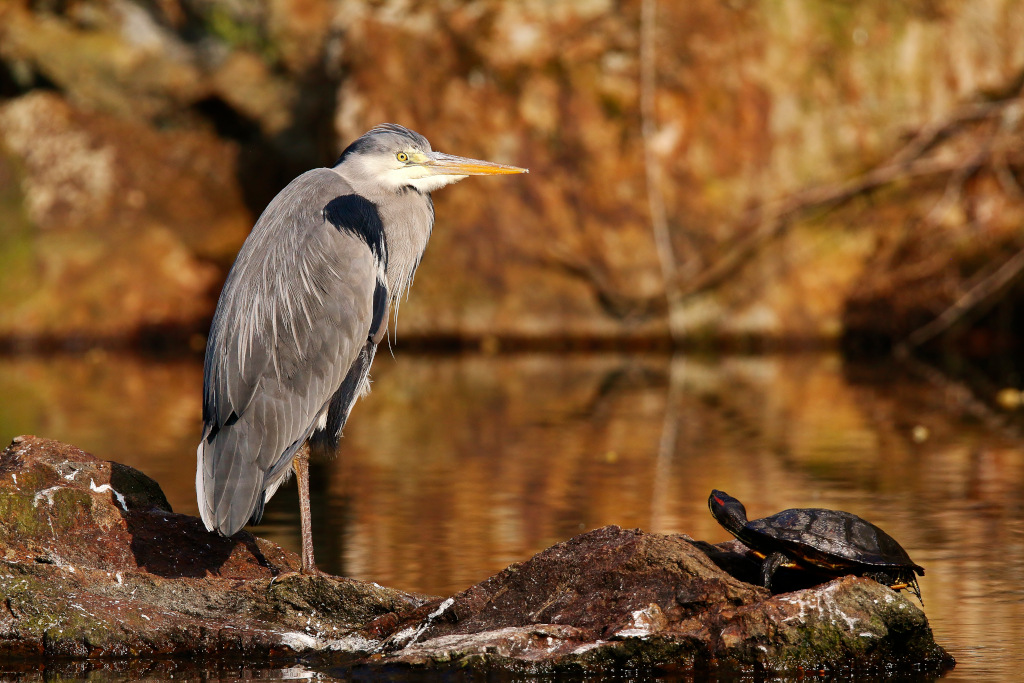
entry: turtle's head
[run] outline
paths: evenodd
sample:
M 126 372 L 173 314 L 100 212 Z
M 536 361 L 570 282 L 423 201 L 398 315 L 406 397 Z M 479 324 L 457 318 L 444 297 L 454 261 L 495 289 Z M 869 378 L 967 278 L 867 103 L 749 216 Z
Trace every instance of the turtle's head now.
M 707 502 L 712 514 L 719 523 L 734 535 L 738 535 L 740 531 L 748 522 L 745 508 L 740 501 L 719 490 L 713 490 Z

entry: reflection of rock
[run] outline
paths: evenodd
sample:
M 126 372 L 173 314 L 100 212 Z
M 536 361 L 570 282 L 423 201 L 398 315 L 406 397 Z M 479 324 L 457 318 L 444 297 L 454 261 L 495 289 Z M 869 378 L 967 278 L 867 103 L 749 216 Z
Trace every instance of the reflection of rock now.
M 511 666 L 550 671 L 608 666 L 755 667 L 770 671 L 830 667 L 916 666 L 935 670 L 950 661 L 934 642 L 922 611 L 871 580 L 849 578 L 769 599 L 765 591 L 724 573 L 688 538 L 605 527 L 556 545 L 451 598 L 430 600 L 363 582 L 331 577 L 270 579 L 278 571 L 294 571 L 298 557 L 245 532 L 230 540 L 206 532 L 198 519 L 172 513 L 156 483 L 130 467 L 98 460 L 71 446 L 33 437 L 19 437 L 0 456 L 0 538 L 5 554 L 0 577 L 7 608 L 0 616 L 0 654 L 38 656 L 230 654 L 256 659 L 302 653 L 349 666 Z

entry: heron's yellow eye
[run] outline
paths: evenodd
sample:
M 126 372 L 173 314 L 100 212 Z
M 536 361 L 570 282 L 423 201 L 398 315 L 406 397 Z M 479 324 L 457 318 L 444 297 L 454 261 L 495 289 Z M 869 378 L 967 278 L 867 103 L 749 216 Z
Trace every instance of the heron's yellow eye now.
M 398 152 L 396 155 L 397 160 L 404 163 L 408 161 L 409 160 L 409 156 L 407 153 L 403 152 Z

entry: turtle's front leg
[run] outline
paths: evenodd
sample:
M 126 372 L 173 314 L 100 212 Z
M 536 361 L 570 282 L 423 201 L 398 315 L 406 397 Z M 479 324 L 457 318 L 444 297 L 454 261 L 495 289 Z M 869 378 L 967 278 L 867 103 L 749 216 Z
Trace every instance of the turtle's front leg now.
M 774 574 L 779 567 L 789 564 L 790 562 L 789 558 L 781 552 L 775 552 L 766 556 L 762 565 L 762 582 L 765 588 L 771 591 L 771 583 Z

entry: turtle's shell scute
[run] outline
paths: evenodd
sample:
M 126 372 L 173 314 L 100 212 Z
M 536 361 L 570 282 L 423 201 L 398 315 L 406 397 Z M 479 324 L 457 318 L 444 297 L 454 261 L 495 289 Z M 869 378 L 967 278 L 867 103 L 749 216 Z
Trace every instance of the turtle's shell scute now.
M 759 550 L 780 550 L 810 564 L 843 564 L 885 567 L 917 567 L 907 553 L 894 539 L 881 529 L 852 513 L 824 509 L 805 508 L 786 510 L 765 518 L 749 521 L 745 530 L 760 537 Z

